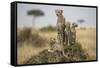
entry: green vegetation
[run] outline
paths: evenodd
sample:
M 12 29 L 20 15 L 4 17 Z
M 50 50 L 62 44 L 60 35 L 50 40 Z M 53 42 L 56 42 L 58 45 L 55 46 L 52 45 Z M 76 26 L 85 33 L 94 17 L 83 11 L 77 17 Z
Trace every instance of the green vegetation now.
M 49 25 L 49 26 L 41 28 L 40 31 L 45 32 L 51 32 L 56 31 L 56 27 L 55 27 L 51 25 Z
M 36 47 L 46 46 L 45 45 L 46 41 L 47 42 L 45 38 L 41 37 L 38 32 L 36 32 L 32 33 L 31 28 L 26 28 L 22 29 L 19 33 L 17 37 L 17 42 L 19 45 L 17 46 L 23 46 L 23 42 L 24 43 L 30 44 Z M 33 31 L 35 31 L 34 29 Z
M 19 31 L 18 30 L 17 38 L 17 42 L 22 42 L 30 39 L 32 35 L 31 33 L 31 29 L 29 28 L 25 28 L 23 29 Z

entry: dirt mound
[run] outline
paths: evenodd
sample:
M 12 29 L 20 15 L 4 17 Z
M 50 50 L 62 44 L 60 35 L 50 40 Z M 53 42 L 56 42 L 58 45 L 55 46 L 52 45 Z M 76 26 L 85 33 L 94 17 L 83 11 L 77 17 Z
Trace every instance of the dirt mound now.
M 57 51 L 50 53 L 52 52 L 48 52 L 48 50 L 45 50 L 41 52 L 40 53 L 39 55 L 31 57 L 28 61 L 25 62 L 25 64 L 35 64 L 48 63 L 52 63 L 63 62 L 67 62 L 80 61 L 86 61 L 88 55 L 84 53 L 84 51 L 82 49 L 80 44 L 79 43 L 75 43 L 77 44 L 70 46 L 66 48 L 65 49 L 65 54 L 67 57 L 64 56 L 61 51 Z

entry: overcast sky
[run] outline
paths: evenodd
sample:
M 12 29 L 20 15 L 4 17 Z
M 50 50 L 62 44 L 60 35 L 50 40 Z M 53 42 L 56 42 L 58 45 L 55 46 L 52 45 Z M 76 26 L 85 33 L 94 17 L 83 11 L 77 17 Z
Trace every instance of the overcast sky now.
M 84 7 L 76 7 L 72 6 L 74 7 L 70 6 L 61 6 L 47 5 L 32 4 L 25 4 L 19 3 L 17 7 L 18 7 L 17 13 L 18 11 L 17 15 L 18 13 L 17 18 L 18 16 L 17 20 L 18 18 L 18 26 L 31 26 L 32 24 L 32 19 L 33 17 L 32 16 L 28 16 L 27 12 L 30 10 L 37 9 L 42 10 L 45 14 L 45 16 L 40 17 L 36 18 L 35 22 L 36 22 L 35 26 L 37 27 L 41 27 L 46 26 L 50 24 L 55 26 L 56 25 L 57 17 L 55 14 L 55 9 L 59 9 L 63 10 L 63 14 L 67 22 L 68 21 L 76 21 L 74 22 L 78 23 L 77 20 L 82 19 L 83 19 L 86 21 L 81 25 L 86 26 L 90 26 L 95 27 L 96 25 L 96 8 L 90 8 L 86 7 L 88 8 Z

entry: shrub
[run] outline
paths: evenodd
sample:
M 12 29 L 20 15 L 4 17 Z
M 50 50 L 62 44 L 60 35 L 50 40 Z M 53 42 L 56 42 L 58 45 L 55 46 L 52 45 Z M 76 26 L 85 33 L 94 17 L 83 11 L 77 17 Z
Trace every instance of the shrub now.
M 17 40 L 18 42 L 22 42 L 26 40 L 29 40 L 32 35 L 31 33 L 31 29 L 29 28 L 25 28 L 23 29 L 19 32 L 17 36 Z
M 40 36 L 38 33 L 34 33 L 33 35 L 32 33 L 32 40 L 29 42 L 33 44 L 32 45 L 36 47 L 40 47 L 45 46 L 46 41 L 47 42 L 45 38 Z
M 29 28 L 25 28 L 23 29 L 18 33 L 17 40 L 18 45 L 21 46 L 24 44 L 22 43 L 27 43 L 33 45 L 31 46 L 39 47 L 44 46 L 46 42 L 46 39 L 42 37 L 37 33 L 39 32 L 34 32 L 37 30 Z M 33 33 L 31 32 L 34 31 Z
M 56 31 L 56 27 L 54 27 L 50 25 L 49 26 L 41 28 L 40 31 L 42 31 L 46 32 L 50 31 L 53 32 L 51 31 Z

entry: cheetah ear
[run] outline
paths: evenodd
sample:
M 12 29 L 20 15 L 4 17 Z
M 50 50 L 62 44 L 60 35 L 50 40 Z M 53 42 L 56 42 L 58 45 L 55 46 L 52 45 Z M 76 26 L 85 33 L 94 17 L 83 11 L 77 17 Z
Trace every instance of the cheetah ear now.
M 61 13 L 63 13 L 63 10 L 61 10 Z
M 76 24 L 76 27 L 78 27 L 78 24 Z

